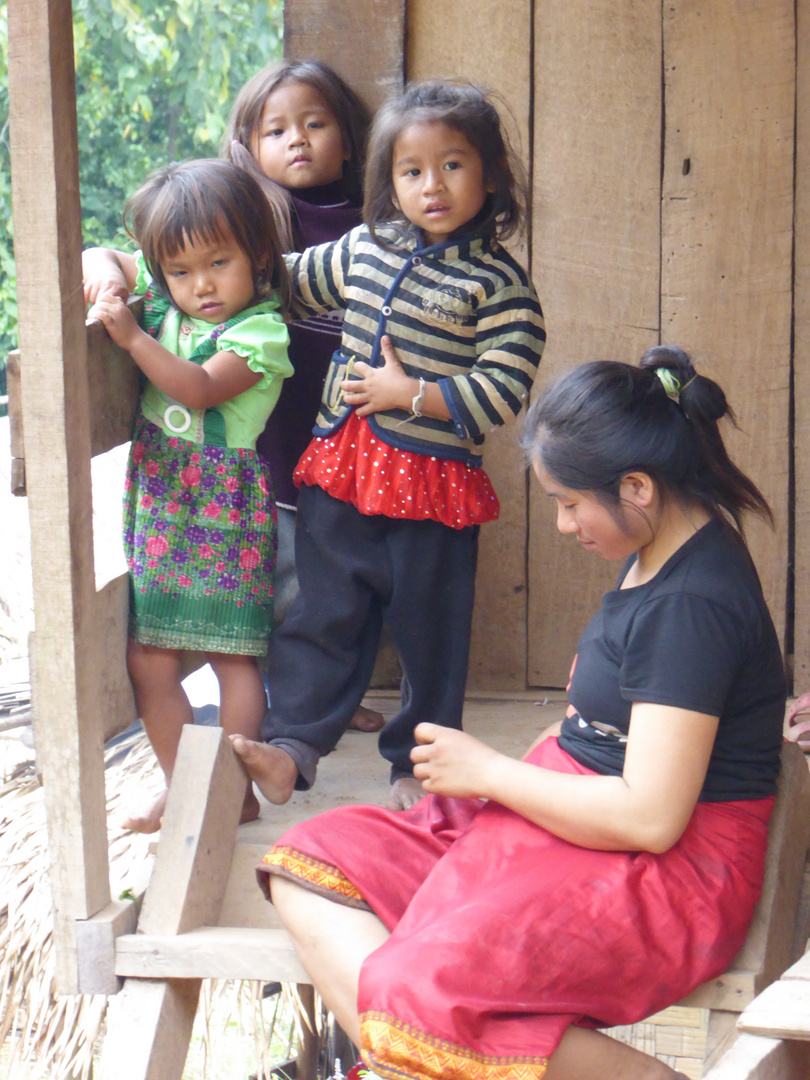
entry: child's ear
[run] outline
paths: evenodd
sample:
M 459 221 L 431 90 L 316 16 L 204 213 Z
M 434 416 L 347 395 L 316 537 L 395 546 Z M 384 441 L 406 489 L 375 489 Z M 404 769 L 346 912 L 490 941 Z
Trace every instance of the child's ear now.
M 268 254 L 263 262 L 256 267 L 256 283 L 258 289 L 269 287 L 271 283 L 272 271 L 271 269 L 272 261 Z
M 488 180 L 485 176 L 485 191 L 489 194 L 493 194 L 497 191 L 498 185 L 496 177 L 496 174 L 493 170 Z M 502 175 L 508 175 L 507 171 L 508 167 L 505 157 L 498 160 L 498 168 Z

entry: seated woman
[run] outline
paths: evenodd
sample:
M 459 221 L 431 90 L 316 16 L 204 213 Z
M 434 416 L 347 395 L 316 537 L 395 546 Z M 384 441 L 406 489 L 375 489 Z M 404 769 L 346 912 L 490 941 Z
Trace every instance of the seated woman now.
M 761 887 L 768 826 L 778 771 L 785 693 L 780 647 L 741 531 L 744 511 L 771 517 L 760 491 L 728 458 L 716 422 L 732 413 L 718 384 L 697 374 L 682 349 L 657 346 L 635 367 L 615 362 L 592 362 L 565 375 L 532 405 L 523 442 L 539 482 L 556 504 L 558 528 L 603 558 L 624 561 L 619 579 L 582 635 L 570 684 L 568 718 L 544 733 L 521 761 L 510 759 L 463 732 L 423 723 L 414 752 L 415 772 L 429 796 L 402 813 L 369 806 L 339 808 L 292 828 L 266 856 L 261 875 L 315 985 L 374 1073 L 392 1080 L 604 1080 L 674 1077 L 672 1068 L 597 1031 L 598 1027 L 633 1023 L 671 1004 L 727 968 L 744 939 Z

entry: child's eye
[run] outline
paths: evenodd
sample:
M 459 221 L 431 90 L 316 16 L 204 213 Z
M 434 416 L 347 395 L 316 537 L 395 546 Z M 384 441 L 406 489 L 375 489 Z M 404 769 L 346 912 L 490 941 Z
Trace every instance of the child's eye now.
M 416 167 L 412 167 L 412 168 L 405 170 L 403 174 L 406 177 L 415 177 L 420 174 L 420 170 Z
M 461 163 L 457 161 L 452 161 L 445 163 L 445 169 L 450 170 L 455 170 L 461 167 Z
M 283 134 L 283 129 L 279 127 L 276 127 L 265 132 L 264 137 L 278 137 Z
M 312 129 L 320 129 L 325 127 L 325 122 L 321 121 L 311 121 L 307 126 Z
M 215 267 L 220 267 L 226 265 L 228 260 L 225 257 L 214 260 L 212 264 Z
M 184 276 L 186 273 L 186 271 L 177 269 L 179 270 L 170 270 L 166 273 L 168 277 L 177 278 Z

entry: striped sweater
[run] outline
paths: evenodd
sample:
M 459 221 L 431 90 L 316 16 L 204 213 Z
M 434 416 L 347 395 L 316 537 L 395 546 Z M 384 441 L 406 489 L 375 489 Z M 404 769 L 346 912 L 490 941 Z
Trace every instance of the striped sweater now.
M 392 226 L 377 231 L 397 249 L 392 252 L 376 244 L 366 226 L 359 226 L 337 241 L 286 257 L 294 292 L 296 314 L 308 316 L 334 309 L 345 309 L 341 349 L 335 353 L 328 372 L 313 434 L 326 435 L 336 430 L 352 410 L 339 389 L 354 359 L 382 366 L 381 337 L 388 334 L 408 375 L 439 384 L 451 417 L 450 421 L 428 416 L 416 417 L 406 410 L 380 411 L 367 417 L 373 430 L 386 443 L 407 450 L 480 465 L 485 432 L 515 416 L 528 398 L 545 341 L 542 312 L 534 288 L 520 265 L 495 241 L 472 234 L 421 248 L 419 235 L 404 236 Z

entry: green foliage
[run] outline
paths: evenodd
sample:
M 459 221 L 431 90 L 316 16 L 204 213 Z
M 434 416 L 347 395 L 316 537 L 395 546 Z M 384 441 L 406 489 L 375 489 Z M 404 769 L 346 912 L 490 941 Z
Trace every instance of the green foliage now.
M 218 0 L 73 0 L 82 225 L 84 244 L 122 247 L 127 241 L 121 229 L 121 216 L 125 200 L 152 170 L 173 160 L 217 156 L 229 109 L 240 86 L 265 63 L 281 56 L 282 0 L 230 0 L 225 11 Z M 8 116 L 6 3 L 0 3 L 0 264 L 0 358 L 16 345 L 16 305 L 12 237 Z

